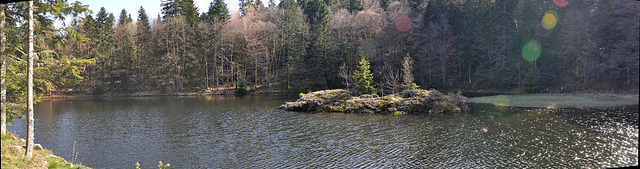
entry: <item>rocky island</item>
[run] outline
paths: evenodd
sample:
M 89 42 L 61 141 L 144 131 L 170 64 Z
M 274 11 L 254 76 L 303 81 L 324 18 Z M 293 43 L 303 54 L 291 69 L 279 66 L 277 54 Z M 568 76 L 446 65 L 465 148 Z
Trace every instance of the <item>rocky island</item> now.
M 278 108 L 289 111 L 322 112 L 366 113 L 383 113 L 404 114 L 409 113 L 413 114 L 422 113 L 455 113 L 468 111 L 467 98 L 459 94 L 444 94 L 435 90 L 427 90 L 417 89 L 407 90 L 394 94 L 381 97 L 373 94 L 368 94 L 357 96 L 352 95 L 348 90 L 340 89 L 334 90 L 327 90 L 312 92 L 306 94 L 302 94 L 301 98 L 294 102 L 287 102 Z

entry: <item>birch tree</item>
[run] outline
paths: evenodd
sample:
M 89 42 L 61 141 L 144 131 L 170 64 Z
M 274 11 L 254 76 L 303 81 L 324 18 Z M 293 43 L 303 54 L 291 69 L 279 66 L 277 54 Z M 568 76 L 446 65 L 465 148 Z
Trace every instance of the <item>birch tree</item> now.
M 34 41 L 33 32 L 34 28 L 33 9 L 33 1 L 29 1 L 29 8 L 28 6 L 29 14 L 29 24 L 28 57 L 28 71 L 27 100 L 28 113 L 27 117 L 28 119 L 27 140 L 26 147 L 26 151 L 25 155 L 27 159 L 31 158 L 33 153 L 34 135 L 34 122 L 33 91 L 33 77 L 34 71 L 33 67 L 34 65 L 33 61 L 34 57 Z
M 4 31 L 5 29 L 5 6 L 4 4 L 0 4 L 0 65 L 0 89 L 1 87 L 0 96 L 0 109 L 1 115 L 0 113 L 1 121 L 1 134 L 4 135 L 6 134 L 6 104 L 8 103 L 6 99 L 6 88 L 7 90 L 5 75 L 6 77 L 5 47 L 6 39 Z

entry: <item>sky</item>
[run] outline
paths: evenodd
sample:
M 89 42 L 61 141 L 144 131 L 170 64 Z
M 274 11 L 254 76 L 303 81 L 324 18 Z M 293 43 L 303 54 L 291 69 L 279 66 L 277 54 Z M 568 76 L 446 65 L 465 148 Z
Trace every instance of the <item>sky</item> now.
M 151 20 L 157 18 L 158 15 L 161 15 L 161 9 L 160 5 L 162 0 L 70 0 L 67 2 L 71 3 L 75 1 L 80 1 L 82 4 L 89 5 L 89 10 L 90 8 L 93 12 L 94 17 L 101 7 L 105 7 L 108 13 L 113 13 L 117 20 L 119 15 L 123 8 L 130 14 L 133 20 L 137 20 L 137 13 L 140 7 L 143 6 Z M 207 11 L 210 3 L 214 0 L 194 0 L 194 1 L 199 13 Z M 239 0 L 224 0 L 231 13 L 239 12 Z

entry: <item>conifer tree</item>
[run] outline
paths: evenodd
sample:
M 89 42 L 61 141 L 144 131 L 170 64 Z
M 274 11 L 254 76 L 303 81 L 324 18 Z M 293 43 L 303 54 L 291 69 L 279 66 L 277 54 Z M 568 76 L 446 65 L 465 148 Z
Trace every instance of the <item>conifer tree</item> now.
M 346 0 L 348 1 L 347 4 L 348 2 L 347 10 L 348 8 L 349 12 L 354 13 L 354 12 L 356 13 L 364 9 L 363 8 L 363 7 L 361 3 L 361 0 Z
M 241 12 L 243 15 L 247 13 L 246 12 L 244 9 L 246 7 L 250 7 L 255 6 L 254 1 L 255 0 L 240 0 L 240 3 L 238 4 Z
M 192 0 L 182 0 L 178 1 L 178 15 L 186 16 L 185 17 L 185 18 L 188 24 L 193 27 L 196 25 L 199 18 L 198 8 L 195 5 L 194 1 Z
M 178 8 L 179 10 L 178 4 L 176 0 L 163 0 L 161 4 L 162 9 L 161 10 L 163 15 L 163 19 L 167 19 L 170 17 L 178 15 Z
M 223 0 L 213 0 L 215 1 L 211 2 L 209 8 L 207 12 L 203 14 L 203 19 L 206 20 L 216 19 L 218 21 L 226 21 L 231 18 L 230 17 L 229 11 L 226 5 Z
M 356 90 L 361 94 L 375 94 L 377 93 L 374 84 L 372 84 L 373 80 L 373 75 L 369 69 L 370 69 L 369 61 L 362 57 L 361 61 L 359 62 L 358 69 L 355 71 L 354 76 L 357 82 Z
M 297 2 L 293 0 L 287 0 L 289 1 L 284 1 L 282 5 L 284 9 L 283 23 L 285 24 L 280 25 L 284 35 L 283 39 L 285 39 L 286 45 L 286 66 L 288 78 L 287 79 L 287 88 L 290 89 L 290 82 L 296 83 L 301 81 L 306 70 L 303 67 L 304 60 L 307 55 L 307 43 L 306 39 L 308 35 L 308 29 L 305 24 L 304 17 Z M 295 73 L 291 71 L 296 70 Z M 301 87 L 300 85 L 295 87 Z
M 118 24 L 120 25 L 124 24 L 133 22 L 132 21 L 132 19 L 129 14 L 128 16 L 126 9 L 122 9 L 122 10 L 119 17 Z

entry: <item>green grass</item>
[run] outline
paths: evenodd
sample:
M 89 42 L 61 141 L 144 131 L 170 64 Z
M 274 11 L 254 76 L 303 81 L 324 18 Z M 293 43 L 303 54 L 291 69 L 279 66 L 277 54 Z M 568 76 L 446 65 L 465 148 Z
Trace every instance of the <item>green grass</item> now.
M 625 95 L 605 96 L 599 95 L 577 94 L 533 94 L 531 95 L 502 95 L 478 97 L 470 98 L 469 101 L 473 103 L 487 103 L 502 106 L 529 107 L 552 108 L 575 108 L 598 107 L 607 107 L 638 104 L 638 95 Z
M 53 157 L 52 158 L 51 156 L 47 158 L 48 165 L 49 164 L 47 168 L 52 169 L 73 169 L 69 163 L 65 163 L 65 162 L 60 160 L 59 158 Z M 77 168 L 79 167 L 74 167 Z

